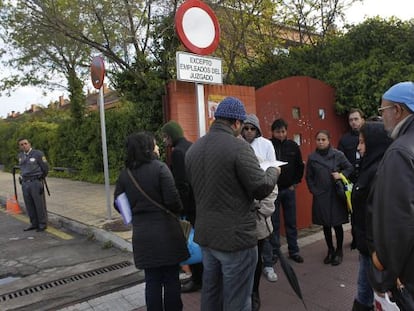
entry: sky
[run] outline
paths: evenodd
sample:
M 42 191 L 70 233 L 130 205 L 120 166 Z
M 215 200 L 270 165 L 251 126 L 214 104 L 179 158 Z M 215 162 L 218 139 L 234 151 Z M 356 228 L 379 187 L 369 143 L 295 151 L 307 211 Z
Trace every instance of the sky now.
M 414 17 L 414 12 L 407 7 L 407 3 L 411 0 L 364 0 L 363 3 L 356 3 L 346 11 L 346 19 L 349 24 L 357 24 L 363 21 L 365 18 L 379 15 L 381 17 L 387 18 L 393 16 L 395 16 L 403 20 L 408 20 Z M 50 91 L 38 88 L 30 87 L 22 87 L 11 93 L 13 94 L 9 97 L 5 95 L 0 95 L 0 118 L 5 118 L 10 111 L 23 112 L 33 104 L 39 104 L 44 106 L 48 105 L 50 101 L 56 101 L 62 94 L 66 99 L 68 96 L 65 90 Z M 6 75 L 6 71 L 1 70 L 0 77 Z M 42 93 L 47 92 L 46 96 Z

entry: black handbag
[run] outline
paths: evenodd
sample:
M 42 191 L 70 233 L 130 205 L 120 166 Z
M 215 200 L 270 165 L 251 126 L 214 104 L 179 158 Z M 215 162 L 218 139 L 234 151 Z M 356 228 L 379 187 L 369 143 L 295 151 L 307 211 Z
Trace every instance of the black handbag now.
M 339 198 L 344 202 L 346 202 L 345 186 L 341 179 L 337 179 L 339 180 L 335 180 L 335 186 L 336 192 Z

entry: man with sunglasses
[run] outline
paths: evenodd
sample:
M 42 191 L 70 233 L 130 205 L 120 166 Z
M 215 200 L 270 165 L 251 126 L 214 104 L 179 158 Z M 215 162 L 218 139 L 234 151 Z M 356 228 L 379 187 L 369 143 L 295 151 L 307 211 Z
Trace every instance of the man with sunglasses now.
M 372 248 L 372 260 L 375 268 L 371 272 L 371 280 L 373 288 L 378 291 L 391 291 L 401 310 L 414 310 L 414 191 L 414 83 L 409 81 L 396 84 L 386 91 L 382 96 L 381 107 L 377 110 L 383 117 L 384 126 L 394 141 L 388 148 L 378 168 L 374 188 L 370 195 L 369 215 L 368 224 L 372 223 L 372 236 L 370 240 Z M 407 297 L 411 296 L 411 305 L 403 305 L 403 296 Z M 381 275 L 380 279 L 375 277 Z
M 274 203 L 277 196 L 277 184 L 271 194 L 265 198 L 259 201 L 255 200 L 257 232 L 258 260 L 255 273 L 252 296 L 252 311 L 256 311 L 260 309 L 261 302 L 259 292 L 260 277 L 261 277 L 263 263 L 261 254 L 263 249 L 264 241 L 273 233 L 273 227 L 271 217 L 275 209 Z M 269 162 L 274 162 L 276 159 L 275 151 L 271 142 L 271 141 L 263 137 L 262 134 L 259 121 L 256 115 L 252 114 L 249 114 L 244 121 L 244 125 L 242 131 L 242 136 L 250 145 L 253 149 L 260 163 Z

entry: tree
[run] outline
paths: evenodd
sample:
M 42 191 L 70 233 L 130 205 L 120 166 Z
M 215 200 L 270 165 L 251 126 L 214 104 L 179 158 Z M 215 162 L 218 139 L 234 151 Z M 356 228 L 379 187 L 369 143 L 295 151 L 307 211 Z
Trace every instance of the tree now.
M 65 78 L 70 94 L 72 112 L 75 119 L 83 116 L 85 102 L 82 96 L 83 83 L 89 71 L 89 62 L 92 53 L 104 55 L 107 65 L 107 74 L 109 78 L 118 77 L 119 72 L 125 72 L 127 76 L 137 82 L 130 84 L 142 86 L 146 89 L 153 88 L 153 84 L 149 82 L 145 74 L 149 69 L 153 71 L 149 46 L 150 39 L 151 17 L 159 15 L 157 1 L 92 1 L 85 0 L 75 3 L 64 0 L 28 0 L 24 1 L 10 1 L 2 8 L 1 13 L 3 18 L 0 24 L 3 29 L 3 40 L 9 42 L 16 53 L 7 61 L 7 65 L 16 69 L 20 72 L 3 80 L 2 89 L 9 90 L 18 85 L 46 85 L 52 88 L 62 86 L 53 75 L 60 75 Z
M 375 115 L 379 100 L 384 91 L 397 82 L 414 79 L 414 44 L 411 39 L 414 35 L 414 21 L 405 22 L 395 19 L 386 20 L 378 18 L 367 19 L 364 23 L 349 28 L 348 32 L 334 37 L 329 37 L 313 46 L 309 45 L 290 49 L 289 55 L 277 55 L 256 67 L 243 73 L 243 83 L 259 87 L 276 80 L 297 75 L 304 75 L 319 79 L 331 85 L 336 91 L 336 109 L 338 113 L 344 114 L 354 107 L 359 108 L 364 111 L 366 115 Z
M 338 34 L 338 21 L 345 21 L 344 11 L 355 3 L 358 2 L 363 2 L 363 0 L 333 0 L 329 1 L 323 0 L 288 0 L 283 2 L 281 8 L 285 17 L 284 22 L 288 25 L 295 27 L 299 33 L 299 41 L 303 44 L 315 44 L 328 36 Z
M 14 88 L 20 85 L 40 85 L 51 89 L 67 87 L 73 100 L 71 106 L 74 117 L 79 120 L 84 115 L 85 103 L 82 93 L 84 77 L 87 73 L 87 62 L 89 58 L 90 49 L 73 40 L 69 39 L 60 33 L 51 31 L 44 21 L 34 17 L 31 10 L 26 1 L 21 1 L 16 3 L 12 2 L 5 4 L 1 11 L 2 18 L 0 24 L 3 30 L 2 37 L 12 48 L 9 54 L 10 58 L 5 61 L 5 65 L 14 69 L 15 74 L 3 79 L 0 89 L 9 92 Z M 65 9 L 66 18 L 79 22 L 79 9 L 75 6 L 70 6 L 64 2 L 60 2 L 60 6 Z
M 219 1 L 210 1 L 212 7 L 215 11 L 220 22 L 221 32 L 221 38 L 219 47 L 215 55 L 223 59 L 225 83 L 240 83 L 239 75 L 244 71 L 257 66 L 288 48 L 292 46 L 314 45 L 323 40 L 329 34 L 335 33 L 336 24 L 343 18 L 344 10 L 353 3 L 362 0 L 337 0 L 333 1 L 315 0 L 292 0 L 288 1 L 278 0 L 223 0 Z

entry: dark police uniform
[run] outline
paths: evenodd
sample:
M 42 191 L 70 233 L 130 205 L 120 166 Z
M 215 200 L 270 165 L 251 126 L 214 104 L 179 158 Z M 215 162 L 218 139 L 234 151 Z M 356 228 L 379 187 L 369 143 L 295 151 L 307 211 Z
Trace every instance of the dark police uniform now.
M 47 176 L 49 168 L 46 158 L 41 150 L 30 149 L 28 153 L 22 152 L 18 153 L 18 159 L 20 167 L 22 180 L 22 189 L 25 205 L 31 222 L 31 226 L 41 231 L 45 230 L 47 226 L 47 218 L 43 184 L 42 179 Z

